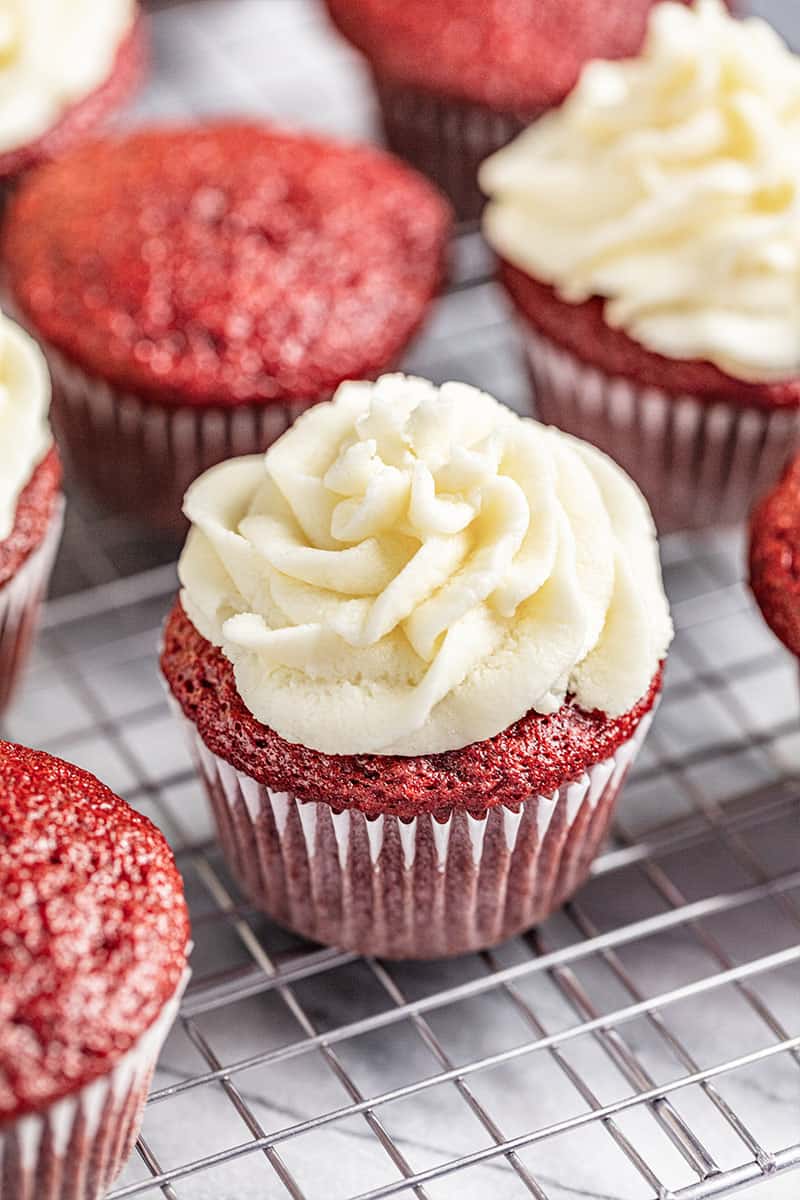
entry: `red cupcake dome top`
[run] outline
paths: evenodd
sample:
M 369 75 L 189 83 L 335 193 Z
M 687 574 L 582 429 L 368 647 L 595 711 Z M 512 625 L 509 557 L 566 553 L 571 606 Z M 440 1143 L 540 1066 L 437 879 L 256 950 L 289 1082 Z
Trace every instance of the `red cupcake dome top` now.
M 168 845 L 155 827 L 86 771 L 45 754 L 0 741 L 0 1101 L 0 1123 L 38 1109 L 73 1092 L 110 1069 L 154 1022 L 178 986 L 184 969 L 189 927 L 181 880 Z
M 31 174 L 14 198 L 6 224 L 3 255 L 15 298 L 40 336 L 85 369 L 120 388 L 163 403 L 231 405 L 324 398 L 344 379 L 373 375 L 401 353 L 440 284 L 450 219 L 447 205 L 426 181 L 381 151 L 277 132 L 256 124 L 232 123 L 143 132 L 90 145 Z
M 507 112 L 530 113 L 560 103 L 576 82 L 582 66 L 592 58 L 618 58 L 635 54 L 643 42 L 648 16 L 656 0 L 401 0 L 326 0 L 332 17 L 345 36 L 364 52 L 378 71 L 400 81 Z

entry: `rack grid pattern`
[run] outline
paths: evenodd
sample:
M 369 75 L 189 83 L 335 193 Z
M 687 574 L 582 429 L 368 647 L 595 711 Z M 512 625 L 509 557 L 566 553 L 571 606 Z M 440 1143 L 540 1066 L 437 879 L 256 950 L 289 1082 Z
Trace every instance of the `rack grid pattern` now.
M 433 964 L 391 964 L 306 945 L 253 912 L 226 873 L 191 763 L 169 714 L 154 661 L 160 626 L 175 590 L 174 545 L 153 542 L 75 497 L 58 580 L 28 679 L 4 733 L 86 765 L 159 823 L 174 845 L 194 916 L 193 979 L 161 1061 L 137 1153 L 110 1196 L 210 1200 L 382 1200 L 391 1196 L 464 1200 L 693 1200 L 737 1194 L 755 1184 L 766 1200 L 790 1200 L 800 1187 L 800 972 L 800 739 L 796 667 L 765 630 L 742 582 L 743 545 L 738 533 L 666 539 L 665 574 L 678 630 L 660 711 L 620 805 L 614 838 L 574 902 L 537 929 L 487 953 Z M 274 79 L 257 88 L 253 20 L 274 31 L 259 69 L 284 56 L 281 39 L 315 58 L 317 94 L 347 91 L 341 122 L 369 122 L 351 79 L 358 66 L 326 33 L 317 7 L 302 0 L 198 0 L 156 4 L 157 74 L 142 111 L 195 111 L 195 89 L 219 101 L 238 70 L 235 99 L 282 96 L 288 115 L 297 98 Z M 438 379 L 454 376 L 488 387 L 509 404 L 523 406 L 527 387 L 519 351 L 477 237 L 464 234 L 454 247 L 454 284 L 405 366 Z M 219 95 L 197 77 L 200 42 L 221 79 Z
M 738 547 L 732 534 L 666 542 L 666 574 L 679 629 L 662 707 L 621 805 L 614 840 L 576 901 L 540 928 L 494 951 L 444 964 L 386 964 L 304 945 L 252 913 L 229 879 L 207 822 L 199 786 L 168 712 L 153 658 L 160 621 L 174 591 L 173 569 L 164 567 L 51 603 L 34 666 L 8 732 L 89 766 L 162 825 L 176 849 L 195 917 L 194 976 L 150 1099 L 139 1156 L 111 1197 L 278 1197 L 374 1200 L 395 1195 L 565 1198 L 576 1196 L 683 1200 L 726 1195 L 761 1180 L 768 1196 L 796 1196 L 797 1179 L 778 1192 L 782 1177 L 800 1165 L 800 1012 L 800 869 L 796 765 L 800 760 L 794 670 L 770 639 L 736 576 Z

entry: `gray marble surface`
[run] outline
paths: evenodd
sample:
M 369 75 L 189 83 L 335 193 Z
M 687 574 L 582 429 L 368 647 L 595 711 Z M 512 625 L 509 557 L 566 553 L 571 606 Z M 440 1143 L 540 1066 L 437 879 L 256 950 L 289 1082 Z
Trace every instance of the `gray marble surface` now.
M 152 655 L 172 587 L 174 546 L 148 541 L 76 499 L 60 571 L 59 592 L 100 584 L 90 596 L 65 596 L 51 605 L 33 670 L 6 731 L 17 739 L 42 745 L 93 770 L 161 824 L 177 849 L 195 922 L 194 978 L 179 1022 L 164 1051 L 146 1119 L 143 1155 L 134 1157 L 114 1195 L 194 1200 L 345 1200 L 537 1130 L 539 1140 L 426 1181 L 415 1193 L 430 1200 L 631 1200 L 725 1194 L 753 1177 L 754 1141 L 767 1164 L 800 1143 L 800 1060 L 769 1048 L 800 1033 L 800 863 L 797 794 L 800 748 L 796 667 L 766 632 L 741 584 L 743 547 L 740 534 L 669 540 L 664 548 L 666 578 L 679 629 L 663 705 L 621 807 L 616 837 L 575 906 L 548 922 L 536 937 L 515 940 L 492 954 L 435 965 L 384 967 L 302 945 L 249 910 L 225 871 L 187 754 L 169 719 Z M 330 32 L 314 0 L 181 0 L 154 5 L 155 75 L 133 119 L 246 112 L 349 136 L 375 136 L 374 114 L 362 64 Z M 447 296 L 405 365 L 438 379 L 454 376 L 486 386 L 512 405 L 525 403 L 526 383 L 503 301 L 490 282 Z M 766 1200 L 797 1200 L 800 1173 L 764 1178 L 753 1194 Z M 800 3 L 760 4 L 800 40 Z M 655 1104 L 635 1102 L 637 1094 L 699 1072 L 699 1078 Z M 656 1000 L 652 1010 L 622 1024 L 613 1016 L 639 1000 Z M 414 1092 L 361 1112 L 358 1101 L 408 1087 Z M 532 1049 L 542 1035 L 575 1029 L 557 1047 Z M 748 979 L 715 987 L 719 971 L 745 971 L 755 964 Z M 463 274 L 475 274 L 475 243 L 461 245 Z M 464 1082 L 422 1083 L 452 1068 L 465 1068 Z M 703 1073 L 750 1055 L 749 1061 L 706 1082 Z M 588 1119 L 593 1108 L 622 1105 L 608 1120 Z M 595 1014 L 609 1014 L 608 1026 L 580 1032 Z M 266 1151 L 252 1147 L 253 1137 L 279 1135 Z M 405 1001 L 422 1002 L 423 1012 L 394 1013 Z M 171 1177 L 163 1189 L 147 1183 L 155 1173 Z M 493 1067 L 484 1061 L 511 1051 L 513 1056 Z M 513 985 L 496 974 L 512 967 Z

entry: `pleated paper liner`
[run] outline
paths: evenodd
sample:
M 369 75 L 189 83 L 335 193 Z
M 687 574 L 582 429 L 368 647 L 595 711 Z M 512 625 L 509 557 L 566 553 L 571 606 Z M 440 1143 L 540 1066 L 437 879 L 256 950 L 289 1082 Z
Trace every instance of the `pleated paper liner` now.
M 478 817 L 456 810 L 443 823 L 426 814 L 408 822 L 390 816 L 369 820 L 357 810 L 337 811 L 326 802 L 304 802 L 261 785 L 209 750 L 193 723 L 180 714 L 210 800 L 228 867 L 254 905 L 278 922 L 313 940 L 365 954 L 391 958 L 431 958 L 461 954 L 491 946 L 538 922 L 563 903 L 584 880 L 609 827 L 617 795 L 653 716 L 648 712 L 632 736 L 614 755 L 548 795 L 533 795 L 516 809 L 498 806 Z
M 523 318 L 521 325 L 535 393 L 537 418 L 586 440 L 610 455 L 638 484 L 646 496 L 661 534 L 733 524 L 746 520 L 754 503 L 780 474 L 788 457 L 800 446 L 800 409 L 770 409 L 704 401 L 690 395 L 673 396 L 627 379 L 608 376 L 550 341 Z
M 433 180 L 450 199 L 460 221 L 474 221 L 478 219 L 486 201 L 477 184 L 478 169 L 484 160 L 509 142 L 531 122 L 538 113 L 519 115 L 495 112 L 485 106 L 429 92 L 419 87 L 393 80 L 374 72 L 373 77 L 387 143 L 390 149 Z
M 185 534 L 187 526 L 181 512 L 184 494 L 190 483 L 206 469 L 231 457 L 262 452 L 285 431 L 310 402 L 219 407 L 157 404 L 117 389 L 102 379 L 89 375 L 48 344 L 44 346 L 53 378 L 53 417 L 62 447 L 67 451 L 72 470 L 100 502 L 112 510 L 178 536 Z
M 65 503 L 59 498 L 42 542 L 34 549 L 16 572 L 0 589 L 0 716 L 8 705 L 18 684 L 27 660 L 62 533 Z

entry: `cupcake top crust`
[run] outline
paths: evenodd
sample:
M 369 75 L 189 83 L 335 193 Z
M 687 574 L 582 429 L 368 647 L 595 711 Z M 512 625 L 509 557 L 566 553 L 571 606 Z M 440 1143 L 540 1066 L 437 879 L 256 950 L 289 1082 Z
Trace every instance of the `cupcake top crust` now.
M 749 561 L 751 587 L 767 622 L 778 638 L 795 654 L 800 656 L 800 455 L 787 466 L 782 478 L 773 491 L 762 500 L 753 513 L 751 524 Z
M 120 388 L 161 403 L 234 405 L 275 400 L 306 402 L 327 397 L 344 378 L 370 376 L 398 355 L 416 329 L 440 284 L 451 214 L 437 192 L 413 172 L 382 152 L 282 133 L 258 125 L 235 123 L 144 132 L 93 144 L 32 174 L 15 195 L 6 224 L 2 251 L 14 297 L 42 338 L 83 368 Z
M 8 538 L 14 528 L 19 497 L 53 442 L 48 419 L 51 391 L 48 369 L 39 347 L 21 328 L 0 313 L 0 544 Z
M 0 155 L 36 141 L 60 121 L 65 111 L 101 86 L 112 72 L 119 48 L 135 22 L 137 10 L 134 0 L 6 0 L 0 12 Z
M 530 711 L 554 714 L 569 696 L 585 711 L 620 717 L 646 696 L 672 636 L 652 521 L 643 497 L 619 468 L 589 445 L 516 415 L 479 390 L 453 382 L 438 389 L 423 379 L 384 375 L 377 383 L 344 383 L 332 402 L 310 409 L 265 455 L 234 459 L 205 473 L 188 491 L 184 510 L 192 526 L 180 563 L 183 608 L 199 633 L 232 662 L 239 695 L 257 720 L 287 741 L 328 754 L 430 755 L 458 749 L 503 732 Z
M 560 102 L 575 83 L 583 63 L 598 56 L 612 59 L 636 53 L 641 44 L 653 0 L 435 0 L 327 0 L 329 10 L 340 31 L 370 59 L 377 71 L 396 80 L 500 110 L 530 114 Z
M 707 362 L 727 377 L 753 385 L 785 383 L 800 372 L 800 61 L 764 21 L 733 19 L 718 0 L 700 0 L 691 8 L 668 2 L 654 8 L 643 52 L 630 62 L 591 62 L 562 108 L 546 116 L 482 166 L 481 185 L 491 199 L 484 216 L 489 241 L 504 259 L 573 306 L 600 296 L 605 324 L 666 359 Z
M 107 1072 L 154 1022 L 179 986 L 184 970 L 189 928 L 181 881 L 171 851 L 156 828 L 87 772 L 48 755 L 0 741 L 0 995 L 0 1123 L 45 1106 Z

